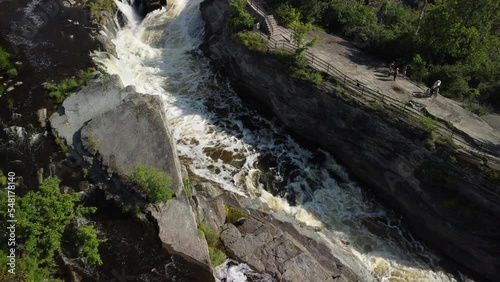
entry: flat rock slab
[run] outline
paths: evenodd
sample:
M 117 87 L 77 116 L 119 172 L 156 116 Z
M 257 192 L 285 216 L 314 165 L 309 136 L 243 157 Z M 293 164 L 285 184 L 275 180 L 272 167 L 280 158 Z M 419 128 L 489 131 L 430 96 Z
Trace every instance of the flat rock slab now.
M 113 74 L 108 81 L 94 82 L 77 93 L 72 95 L 65 99 L 62 105 L 64 113 L 55 113 L 50 117 L 50 121 L 53 128 L 57 130 L 60 137 L 65 139 L 68 144 L 72 145 L 74 136 L 86 122 L 94 117 L 104 113 L 117 107 L 125 97 L 132 93 L 136 92 L 134 87 L 131 86 L 124 88 L 119 77 Z
M 161 205 L 155 210 L 151 210 L 151 214 L 157 222 L 159 227 L 159 236 L 164 247 L 172 254 L 179 254 L 188 260 L 206 267 L 210 265 L 208 250 L 205 239 L 198 236 L 197 226 L 191 206 L 185 202 L 173 199 Z
M 279 281 L 308 282 L 320 282 L 346 281 L 345 277 L 343 277 L 333 263 L 329 271 L 322 267 L 310 253 L 288 233 L 284 233 L 269 223 L 262 223 L 250 218 L 237 228 L 232 224 L 225 224 L 221 233 L 223 242 L 228 252 L 239 260 L 244 261 L 259 272 L 266 272 L 276 277 Z

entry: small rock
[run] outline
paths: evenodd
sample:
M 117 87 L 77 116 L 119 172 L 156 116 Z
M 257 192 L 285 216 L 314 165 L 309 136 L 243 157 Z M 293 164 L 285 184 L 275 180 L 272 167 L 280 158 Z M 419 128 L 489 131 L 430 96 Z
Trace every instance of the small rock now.
M 74 21 L 73 23 L 74 24 L 72 25 L 79 26 L 79 22 L 78 21 Z
M 24 127 L 12 126 L 10 127 L 4 129 L 4 130 L 7 135 L 11 138 L 14 139 L 19 139 L 19 141 L 25 140 L 24 139 L 27 133 Z
M 72 39 L 74 38 L 74 35 L 69 35 L 69 38 Z
M 22 62 L 21 61 L 17 61 L 16 60 L 15 65 L 19 65 L 17 66 L 22 65 Z
M 70 23 L 72 23 L 74 21 L 70 19 L 66 20 Z
M 42 127 L 45 127 L 47 118 L 47 109 L 43 108 L 37 111 L 38 122 L 40 123 Z
M 23 84 L 23 82 L 19 81 L 15 83 L 15 86 L 18 86 Z
M 7 92 L 13 91 L 15 88 L 11 86 L 11 88 L 10 86 L 7 90 Z

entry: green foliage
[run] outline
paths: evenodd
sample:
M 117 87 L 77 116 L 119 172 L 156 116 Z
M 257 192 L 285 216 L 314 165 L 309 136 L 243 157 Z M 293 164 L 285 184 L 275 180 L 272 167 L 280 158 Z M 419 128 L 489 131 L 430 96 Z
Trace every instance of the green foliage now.
M 218 232 L 211 229 L 207 226 L 202 223 L 199 223 L 198 229 L 204 233 L 206 241 L 209 246 L 215 247 L 219 239 L 219 234 Z
M 65 154 L 69 153 L 68 152 L 68 148 L 64 140 L 60 138 L 56 130 L 52 130 L 52 135 L 54 136 L 56 144 L 61 148 L 61 151 Z
M 98 235 L 93 226 L 87 225 L 78 228 L 76 232 L 77 244 L 79 254 L 85 258 L 89 263 L 96 265 L 102 265 L 102 261 L 98 249 L 100 244 L 106 241 L 106 239 L 98 239 Z
M 83 176 L 86 180 L 88 176 L 88 169 L 87 168 L 83 168 Z
M 78 87 L 78 82 L 74 79 L 64 79 L 61 83 L 57 84 L 47 83 L 44 84 L 44 89 L 49 91 L 49 96 L 54 99 L 57 104 L 59 104 L 63 102 L 65 98 L 69 96 L 72 92 L 74 90 Z
M 174 191 L 170 189 L 171 180 L 166 173 L 160 171 L 153 167 L 149 167 L 137 165 L 134 170 L 130 178 L 148 197 L 148 199 L 154 203 L 166 202 L 174 196 Z
M 252 32 L 246 31 L 241 31 L 237 33 L 236 34 L 236 38 L 242 42 L 245 46 L 252 50 L 263 52 L 267 51 L 267 48 L 264 41 L 256 34 Z
M 114 1 L 110 0 L 96 0 L 93 2 L 88 4 L 91 13 L 91 17 L 92 23 L 97 25 L 101 25 L 105 24 L 105 13 L 112 14 L 115 8 L 115 4 Z
M 227 205 L 226 206 L 225 210 L 226 212 L 226 223 L 234 223 L 241 218 L 248 218 L 248 214 L 247 214 L 240 210 L 231 206 Z
M 287 27 L 291 27 L 292 25 L 300 22 L 300 20 L 301 16 L 299 11 L 291 6 L 290 4 L 286 3 L 285 3 L 281 5 L 274 11 L 274 14 L 279 23 Z
M 247 10 L 248 4 L 246 0 L 232 0 L 229 4 L 233 7 L 233 11 L 231 15 L 229 20 L 232 32 L 237 33 L 244 30 L 248 30 L 252 28 L 255 22 L 254 18 Z
M 49 96 L 55 100 L 56 104 L 60 104 L 76 89 L 90 79 L 95 71 L 95 68 L 89 68 L 85 70 L 80 70 L 77 78 L 67 78 L 63 80 L 58 84 L 49 83 L 47 82 L 43 84 L 45 90 L 49 90 Z
M 183 178 L 183 185 L 186 192 L 187 197 L 192 197 L 193 194 L 191 185 L 190 184 L 189 178 Z
M 10 54 L 4 49 L 0 46 L 0 76 L 4 75 L 5 73 L 8 77 L 12 78 L 17 76 L 18 75 L 17 71 L 10 61 Z M 4 92 L 0 88 L 0 94 Z
M 221 251 L 212 247 L 209 247 L 208 250 L 209 250 L 209 254 L 212 267 L 216 267 L 222 264 L 226 259 L 226 255 Z
M 422 81 L 427 77 L 428 73 L 425 62 L 419 54 L 416 54 L 413 58 L 411 62 L 408 67 L 408 74 L 410 74 L 412 78 L 413 79 L 417 81 Z
M 92 130 L 89 134 L 89 142 L 94 152 L 97 151 L 98 142 L 95 139 L 95 132 L 93 131 Z
M 4 172 L 0 170 L 0 188 L 4 188 L 7 184 L 7 177 L 2 173 Z
M 443 82 L 441 90 L 445 96 L 458 100 L 473 99 L 479 94 L 489 102 L 500 107 L 500 34 L 500 0 L 480 0 L 476 1 L 460 0 L 444 0 L 428 1 L 421 21 L 419 20 L 422 6 L 414 8 L 403 3 L 407 1 L 386 0 L 372 1 L 370 5 L 364 5 L 363 1 L 347 0 L 277 0 L 270 4 L 275 8 L 274 15 L 282 22 L 290 26 L 299 17 L 301 22 L 309 22 L 319 25 L 329 32 L 339 33 L 350 39 L 367 38 L 368 45 L 365 50 L 388 61 L 396 61 L 399 67 L 408 65 L 408 76 L 412 79 L 430 84 L 439 79 Z
M 38 190 L 29 192 L 25 195 L 21 197 L 17 197 L 16 217 L 17 251 L 18 257 L 16 261 L 16 273 L 18 273 L 20 281 L 57 281 L 49 278 L 55 273 L 56 263 L 54 259 L 55 253 L 61 251 L 61 242 L 62 236 L 67 226 L 74 218 L 82 216 L 89 213 L 95 212 L 95 208 L 85 208 L 79 205 L 79 196 L 77 193 L 61 194 L 59 190 L 59 179 L 55 177 L 48 177 L 39 186 Z M 7 202 L 7 195 L 3 189 L 0 192 L 0 201 Z M 7 218 L 7 214 L 2 210 L 0 213 L 0 221 L 5 222 Z M 0 261 L 5 267 L 5 253 L 0 251 Z M 0 269 L 0 277 L 2 277 L 5 268 Z M 5 232 L 0 237 L 4 240 Z
M 482 105 L 475 101 L 470 99 L 469 99 L 465 101 L 465 108 L 469 110 L 471 112 L 479 116 L 483 116 L 483 115 L 487 114 L 487 111 Z

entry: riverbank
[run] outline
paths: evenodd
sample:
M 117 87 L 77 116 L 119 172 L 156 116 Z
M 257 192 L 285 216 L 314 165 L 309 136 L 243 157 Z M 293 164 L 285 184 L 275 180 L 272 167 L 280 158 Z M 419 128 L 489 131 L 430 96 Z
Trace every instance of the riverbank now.
M 432 130 L 416 122 L 409 121 L 380 105 L 366 106 L 349 97 L 349 93 L 330 92 L 323 88 L 290 77 L 284 64 L 271 55 L 249 50 L 240 43 L 230 38 L 226 20 L 229 7 L 226 1 L 205 1 L 202 5 L 202 13 L 207 24 L 204 50 L 208 57 L 227 74 L 232 83 L 241 92 L 256 98 L 279 118 L 290 131 L 326 149 L 342 162 L 356 178 L 363 180 L 383 202 L 405 216 L 407 222 L 420 237 L 453 259 L 482 276 L 491 279 L 498 276 L 498 258 L 495 252 L 499 246 L 494 238 L 498 237 L 500 230 L 496 223 L 500 215 L 498 205 L 498 181 L 484 171 L 465 154 L 459 153 L 447 142 L 428 144 L 428 137 Z

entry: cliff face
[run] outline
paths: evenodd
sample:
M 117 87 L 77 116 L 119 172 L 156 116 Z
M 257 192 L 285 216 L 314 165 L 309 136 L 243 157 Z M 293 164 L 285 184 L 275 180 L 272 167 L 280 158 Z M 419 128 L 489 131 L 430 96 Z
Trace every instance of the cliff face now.
M 495 280 L 500 273 L 500 182 L 479 169 L 471 156 L 463 152 L 458 152 L 448 144 L 437 144 L 435 148 L 428 145 L 429 133 L 418 122 L 408 123 L 407 119 L 393 113 L 384 107 L 368 107 L 341 93 L 329 93 L 306 82 L 290 77 L 284 65 L 270 55 L 252 51 L 229 37 L 226 21 L 226 16 L 230 8 L 226 0 L 211 0 L 202 3 L 201 9 L 206 25 L 205 43 L 202 48 L 206 55 L 225 73 L 240 93 L 254 97 L 272 111 L 290 131 L 304 139 L 314 143 L 329 151 L 359 179 L 372 189 L 379 199 L 406 217 L 406 221 L 416 234 L 448 256 L 485 278 Z

